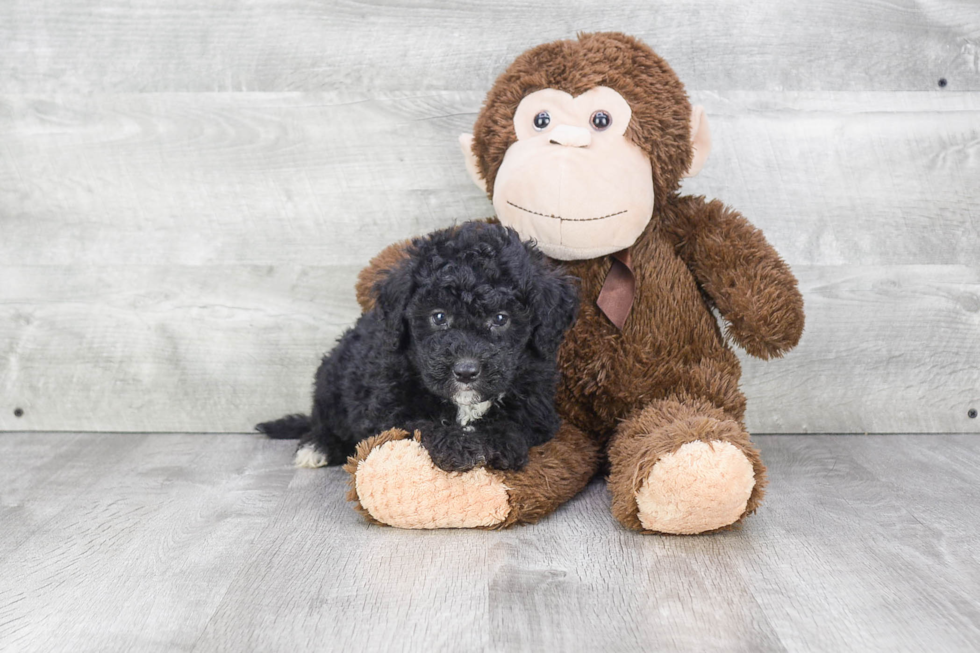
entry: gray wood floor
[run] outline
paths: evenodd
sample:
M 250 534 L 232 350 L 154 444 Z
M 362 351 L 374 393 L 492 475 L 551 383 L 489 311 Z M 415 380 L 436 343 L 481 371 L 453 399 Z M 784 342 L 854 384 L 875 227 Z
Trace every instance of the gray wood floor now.
M 980 556 L 976 544 L 980 523 L 980 439 L 974 435 L 816 436 L 758 436 L 771 472 L 770 496 L 758 515 L 737 532 L 690 538 L 642 536 L 622 530 L 608 514 L 609 497 L 601 480 L 541 524 L 500 532 L 466 531 L 411 532 L 366 525 L 343 500 L 345 477 L 341 470 L 294 470 L 289 464 L 292 445 L 248 435 L 0 433 L 0 651 L 584 650 L 976 650 L 980 645 Z

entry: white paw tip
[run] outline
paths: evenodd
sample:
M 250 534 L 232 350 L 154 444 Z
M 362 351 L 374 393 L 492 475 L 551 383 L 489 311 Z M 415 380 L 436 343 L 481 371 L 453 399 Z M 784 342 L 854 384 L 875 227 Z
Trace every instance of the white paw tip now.
M 297 451 L 294 460 L 294 465 L 299 468 L 317 468 L 327 466 L 329 462 L 327 455 L 321 451 L 313 444 L 307 444 L 300 447 Z

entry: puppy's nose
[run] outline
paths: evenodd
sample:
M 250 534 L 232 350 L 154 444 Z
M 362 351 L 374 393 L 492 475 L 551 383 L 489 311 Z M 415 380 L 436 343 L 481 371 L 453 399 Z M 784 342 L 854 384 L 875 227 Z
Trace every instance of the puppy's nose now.
M 481 367 L 478 361 L 474 359 L 469 358 L 457 361 L 454 365 L 453 370 L 454 376 L 458 381 L 466 383 L 471 382 L 479 376 L 481 371 Z

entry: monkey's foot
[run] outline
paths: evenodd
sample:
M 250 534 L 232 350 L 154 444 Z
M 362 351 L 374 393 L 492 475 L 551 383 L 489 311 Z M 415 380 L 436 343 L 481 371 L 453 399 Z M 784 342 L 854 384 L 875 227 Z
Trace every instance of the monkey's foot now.
M 598 469 L 600 461 L 599 443 L 566 422 L 562 424 L 554 438 L 544 444 L 530 448 L 528 465 L 520 471 L 501 471 L 479 468 L 464 472 L 445 472 L 435 466 L 419 442 L 420 434 L 416 433 L 414 438 L 402 429 L 392 429 L 362 442 L 344 468 L 350 475 L 348 498 L 369 521 L 404 528 L 504 528 L 521 523 L 534 523 L 550 514 L 584 488 Z
M 482 468 L 461 472 L 445 472 L 434 465 L 419 441 L 419 432 L 413 438 L 404 430 L 392 429 L 360 443 L 344 469 L 351 475 L 348 499 L 356 502 L 356 508 L 370 521 L 399 528 L 416 529 L 492 527 L 504 522 L 510 512 L 507 489 L 501 479 Z
M 765 468 L 756 449 L 741 424 L 707 402 L 689 399 L 685 401 L 669 398 L 652 403 L 620 424 L 609 447 L 610 471 L 609 482 L 614 516 L 625 526 L 635 530 L 671 534 L 697 534 L 726 528 L 738 522 L 757 508 L 764 494 Z
M 645 530 L 675 534 L 695 534 L 719 529 L 733 524 L 743 516 L 755 484 L 753 466 L 741 450 L 728 441 L 690 441 L 673 453 L 663 456 L 654 466 L 635 494 L 637 517 Z

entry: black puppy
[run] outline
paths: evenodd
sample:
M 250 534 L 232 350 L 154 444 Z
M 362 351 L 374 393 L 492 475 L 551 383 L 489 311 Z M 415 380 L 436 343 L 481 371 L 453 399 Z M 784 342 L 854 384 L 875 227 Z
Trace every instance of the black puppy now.
M 482 464 L 496 469 L 521 469 L 527 462 L 529 448 L 552 439 L 560 423 L 554 404 L 557 379 L 556 353 L 564 333 L 576 318 L 577 292 L 570 278 L 556 271 L 532 244 L 522 243 L 514 229 L 473 221 L 414 240 L 404 260 L 375 285 L 376 307 L 363 315 L 323 360 L 316 374 L 312 416 L 293 415 L 255 427 L 273 438 L 301 438 L 294 463 L 304 468 L 343 464 L 361 440 L 395 427 L 421 432 L 421 442 L 436 465 L 447 471 L 463 471 Z

